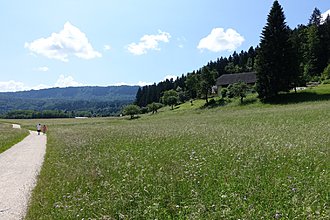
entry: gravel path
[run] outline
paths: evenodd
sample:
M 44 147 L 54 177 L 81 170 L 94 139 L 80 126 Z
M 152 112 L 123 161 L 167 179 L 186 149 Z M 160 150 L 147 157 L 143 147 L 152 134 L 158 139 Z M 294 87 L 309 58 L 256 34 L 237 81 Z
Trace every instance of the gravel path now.
M 30 135 L 20 142 L 1 154 L 0 155 L 0 220 L 10 220 L 23 219 L 25 215 L 30 195 L 33 188 L 36 182 L 36 178 L 39 173 L 44 157 L 46 149 L 46 135 L 37 135 L 38 132 L 30 131 Z

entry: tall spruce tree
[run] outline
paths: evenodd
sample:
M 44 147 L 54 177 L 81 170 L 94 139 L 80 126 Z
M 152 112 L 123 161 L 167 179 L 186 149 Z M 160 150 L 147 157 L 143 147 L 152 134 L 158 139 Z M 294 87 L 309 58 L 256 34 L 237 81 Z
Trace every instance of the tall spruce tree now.
M 142 94 L 143 96 L 142 91 L 141 87 L 140 86 L 137 92 L 136 97 L 134 104 L 135 104 L 141 107 L 142 105 L 142 99 L 141 101 L 142 97 Z
M 314 25 L 319 26 L 321 24 L 322 14 L 321 16 L 321 11 L 317 8 L 315 8 L 311 16 L 309 21 L 309 25 Z
M 281 91 L 288 91 L 289 89 L 294 87 L 298 77 L 298 66 L 295 57 L 296 55 L 293 49 L 292 43 L 290 41 L 290 30 L 285 21 L 285 17 L 282 6 L 275 0 L 268 16 L 266 25 L 263 29 L 261 38 L 260 47 L 258 51 L 257 62 L 257 91 L 261 100 L 267 100 L 277 95 Z

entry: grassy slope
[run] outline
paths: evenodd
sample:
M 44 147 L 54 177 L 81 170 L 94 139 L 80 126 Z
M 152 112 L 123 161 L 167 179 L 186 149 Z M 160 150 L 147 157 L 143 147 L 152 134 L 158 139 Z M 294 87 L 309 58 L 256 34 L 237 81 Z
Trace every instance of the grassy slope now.
M 28 135 L 28 131 L 26 130 L 17 129 L 13 129 L 11 124 L 1 124 L 0 122 L 0 153 L 4 152 L 6 150 L 15 144 L 19 142 L 25 137 Z
M 45 162 L 29 208 L 27 219 L 146 219 L 154 218 L 163 219 L 270 219 L 281 216 L 288 219 L 327 219 L 329 215 L 330 176 L 329 172 L 330 164 L 329 156 L 330 138 L 330 100 L 286 105 L 262 105 L 258 103 L 241 107 L 233 102 L 229 106 L 205 110 L 196 109 L 198 102 L 192 107 L 188 103 L 173 111 L 162 111 L 158 115 L 144 116 L 138 120 L 108 119 L 64 120 L 50 120 L 41 122 L 48 124 L 50 129 Z M 28 126 L 34 125 L 37 121 L 20 121 Z

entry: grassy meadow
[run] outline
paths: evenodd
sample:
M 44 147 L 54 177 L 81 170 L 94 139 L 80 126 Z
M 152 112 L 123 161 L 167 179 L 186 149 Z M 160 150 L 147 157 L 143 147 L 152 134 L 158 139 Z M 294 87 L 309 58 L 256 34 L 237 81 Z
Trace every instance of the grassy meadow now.
M 240 105 L 234 102 L 227 106 L 200 110 L 201 101 L 196 101 L 192 107 L 189 102 L 172 111 L 167 107 L 154 115 L 145 115 L 138 119 L 114 118 L 42 120 L 49 128 L 46 158 L 38 182 L 33 194 L 26 219 L 176 219 L 329 219 L 330 213 L 330 100 L 309 101 L 293 104 L 261 104 L 257 101 L 247 105 Z M 38 120 L 17 120 L 27 128 L 33 128 Z
M 26 130 L 17 129 L 13 129 L 11 124 L 5 123 L 1 123 L 0 121 L 0 153 L 2 153 L 13 145 L 19 142 L 25 137 L 28 135 L 28 131 Z

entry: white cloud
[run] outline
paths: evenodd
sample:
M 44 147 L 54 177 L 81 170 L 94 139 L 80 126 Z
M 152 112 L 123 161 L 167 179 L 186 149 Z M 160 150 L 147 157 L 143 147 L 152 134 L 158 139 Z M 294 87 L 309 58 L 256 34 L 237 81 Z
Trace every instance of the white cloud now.
M 151 85 L 154 83 L 148 82 L 139 81 L 136 83 L 129 83 L 121 82 L 113 84 L 113 86 L 119 86 L 123 85 L 132 86 L 140 86 Z
M 154 82 L 150 82 L 138 81 L 137 83 L 133 83 L 121 82 L 113 84 L 111 85 L 116 86 L 126 85 L 131 86 L 143 86 L 150 85 L 154 84 Z M 173 79 L 173 80 L 177 79 L 177 76 L 173 75 L 167 75 L 161 80 L 159 81 L 165 81 L 167 78 L 168 80 Z
M 31 52 L 45 56 L 52 59 L 57 59 L 62 61 L 67 62 L 69 56 L 74 56 L 85 59 L 91 59 L 102 56 L 102 54 L 94 50 L 92 46 L 89 42 L 85 34 L 79 30 L 79 29 L 68 22 L 66 22 L 63 29 L 58 33 L 53 33 L 47 38 L 41 38 L 34 41 L 30 43 L 25 43 L 24 47 L 29 49 Z
M 46 72 L 50 69 L 48 67 L 44 66 L 45 67 L 40 67 L 34 69 L 37 70 L 35 71 Z
M 111 50 L 111 46 L 109 45 L 104 45 L 104 48 L 102 48 L 106 51 L 107 51 Z
M 46 84 L 41 84 L 34 86 L 28 86 L 22 82 L 20 82 L 12 80 L 8 81 L 0 82 L 0 92 L 13 92 L 20 91 L 33 90 L 37 90 L 55 87 L 70 87 L 83 86 L 85 85 L 74 80 L 75 79 L 71 76 L 67 76 L 67 77 L 62 74 L 63 75 L 60 75 L 58 79 L 53 86 L 45 85 Z
M 323 17 L 321 19 L 322 23 L 326 20 L 327 16 L 330 16 L 330 9 L 320 15 Z
M 209 35 L 202 39 L 200 41 L 197 47 L 197 48 L 201 50 L 205 49 L 209 50 L 213 52 L 228 51 L 233 51 L 241 45 L 244 41 L 245 40 L 243 36 L 242 36 L 233 29 L 230 28 L 225 31 L 223 28 L 214 28 Z
M 9 80 L 11 81 L 0 82 L 0 92 L 4 92 L 21 91 L 29 89 L 25 86 L 25 84 L 24 83 L 15 81 L 13 80 Z
M 36 90 L 45 89 L 53 87 L 48 85 L 43 84 L 39 84 L 39 85 L 28 88 L 27 90 L 32 90 L 30 89 Z
M 169 33 L 165 32 L 163 32 L 159 30 L 157 35 L 144 35 L 144 36 L 140 38 L 140 42 L 138 43 L 132 43 L 127 46 L 128 51 L 135 55 L 142 55 L 147 53 L 147 50 L 160 50 L 159 46 L 159 42 L 163 42 L 168 43 L 171 36 Z
M 61 75 L 60 75 L 58 80 L 57 81 L 54 86 L 57 87 L 70 87 L 83 86 L 85 85 L 74 80 L 75 79 L 71 76 L 67 76 L 66 78 L 63 74 Z
M 46 89 L 44 88 L 49 88 L 52 86 L 49 86 L 42 84 L 36 86 L 30 87 L 26 85 L 22 82 L 15 81 L 13 80 L 9 80 L 11 81 L 0 82 L 0 92 L 13 92 L 20 91 L 35 90 Z

